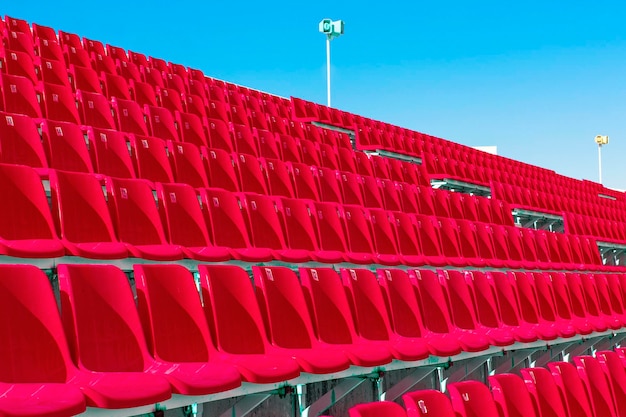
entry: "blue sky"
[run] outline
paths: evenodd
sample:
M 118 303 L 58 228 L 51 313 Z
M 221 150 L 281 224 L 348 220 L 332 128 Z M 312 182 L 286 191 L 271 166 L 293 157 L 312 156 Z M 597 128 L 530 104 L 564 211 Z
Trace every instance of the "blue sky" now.
M 288 1 L 252 2 L 110 0 L 99 4 L 80 1 L 2 2 L 0 14 L 13 16 L 203 70 L 205 74 L 287 97 L 291 95 L 325 103 L 325 42 L 316 25 L 324 17 L 346 21 L 346 35 L 332 42 L 333 107 L 470 145 L 498 145 L 499 154 L 549 168 L 576 178 L 598 179 L 597 150 L 592 138 L 599 133 L 611 135 L 611 143 L 603 149 L 604 185 L 625 189 L 626 132 L 622 122 L 626 113 L 626 1 L 529 1 L 514 3 L 497 1 L 387 2 L 329 1 L 303 2 Z

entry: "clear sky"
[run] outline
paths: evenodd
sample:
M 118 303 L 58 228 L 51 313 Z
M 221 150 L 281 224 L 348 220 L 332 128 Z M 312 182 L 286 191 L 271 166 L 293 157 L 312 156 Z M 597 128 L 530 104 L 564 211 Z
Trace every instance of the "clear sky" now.
M 347 34 L 332 42 L 333 106 L 341 109 L 469 145 L 498 145 L 499 154 L 552 169 L 568 176 L 598 180 L 597 148 L 592 139 L 598 134 L 609 134 L 612 142 L 603 149 L 604 185 L 626 189 L 626 74 L 626 1 L 532 0 L 521 2 L 485 1 L 305 1 L 212 1 L 110 0 L 105 2 L 28 0 L 0 2 L 0 14 L 16 17 L 199 69 L 207 75 L 288 97 L 292 95 L 324 104 L 326 99 L 325 39 L 316 29 L 321 18 L 344 19 Z

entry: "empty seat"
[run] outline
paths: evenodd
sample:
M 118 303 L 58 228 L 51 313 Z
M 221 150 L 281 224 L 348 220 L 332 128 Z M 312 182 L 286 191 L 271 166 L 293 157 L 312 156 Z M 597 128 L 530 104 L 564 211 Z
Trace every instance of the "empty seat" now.
M 144 115 L 140 106 L 134 101 L 113 98 L 111 101 L 112 107 L 116 116 L 118 129 L 124 132 L 143 136 L 147 136 L 149 135 L 147 127 L 144 119 Z
M 498 417 L 499 415 L 497 406 L 487 386 L 478 381 L 470 380 L 451 384 L 447 386 L 450 396 L 452 405 L 458 417 Z
M 205 129 L 201 119 L 196 114 L 175 112 L 175 121 L 180 139 L 183 142 L 194 144 L 199 147 L 204 146 L 208 146 L 208 141 Z
M 214 246 L 209 233 L 196 191 L 191 186 L 184 184 L 166 184 L 156 183 L 159 210 L 163 210 L 164 226 L 169 243 L 182 246 L 186 257 L 202 261 L 214 262 L 225 261 L 232 259 L 231 251 L 225 247 Z
M 184 143 L 168 141 L 167 146 L 169 156 L 175 180 L 179 183 L 185 183 L 197 188 L 208 187 L 208 180 L 207 175 L 200 151 L 196 146 L 190 143 Z
M 221 149 L 210 149 L 203 147 L 201 150 L 203 157 L 207 165 L 207 171 L 209 183 L 212 188 L 219 188 L 231 191 L 239 191 L 239 183 L 232 155 Z
M 298 199 L 306 199 L 316 201 L 320 201 L 320 196 L 313 173 L 314 168 L 307 165 L 300 163 L 290 162 L 287 167 L 291 166 L 290 171 L 293 177 L 294 190 Z
M 63 256 L 66 252 L 63 246 L 56 236 L 52 218 L 43 186 L 39 177 L 36 172 L 26 166 L 0 164 L 0 195 L 3 201 L 0 207 L 0 253 L 8 256 L 28 258 L 51 258 Z
M 414 361 L 427 358 L 430 353 L 426 338 L 416 337 L 407 337 L 394 333 L 392 329 L 382 293 L 376 277 L 371 271 L 363 269 L 341 269 L 342 281 L 352 303 L 352 310 L 354 314 L 355 327 L 358 334 L 367 340 L 384 342 L 395 358 L 404 361 Z
M 3 72 L 12 75 L 24 77 L 28 79 L 34 84 L 38 82 L 38 79 L 34 64 L 31 55 L 25 52 L 5 50 L 0 53 L 0 62 L 2 65 Z M 64 70 L 65 66 L 61 63 Z M 67 76 L 66 81 L 67 83 Z
M 590 403 L 582 381 L 578 375 L 576 368 L 573 364 L 566 362 L 550 362 L 548 366 L 557 385 L 560 389 L 563 397 L 565 407 L 569 416 L 580 416 L 580 417 L 593 415 Z
M 269 193 L 274 196 L 281 196 L 291 198 L 295 197 L 294 189 L 292 184 L 291 175 L 287 166 L 283 161 L 271 159 L 260 159 L 262 170 L 265 174 L 267 182 Z
M 536 404 L 536 413 L 540 416 L 545 417 L 566 417 L 570 415 L 566 411 L 562 395 L 556 383 L 549 370 L 544 368 L 528 368 L 519 370 L 528 391 Z
M 111 265 L 60 265 L 58 269 L 59 279 L 59 288 L 63 298 L 62 319 L 68 337 L 70 349 L 79 369 L 85 373 L 94 372 L 112 373 L 120 382 L 115 390 L 117 403 L 112 401 L 114 408 L 121 408 L 153 403 L 170 395 L 171 389 L 168 380 L 187 375 L 166 368 L 161 370 L 151 368 L 155 362 L 149 355 L 130 285 L 126 276 L 121 270 Z
M 588 356 L 579 356 L 574 358 L 574 363 L 576 366 L 578 374 L 586 389 L 591 407 L 596 416 L 617 416 L 613 395 L 609 381 L 600 364 L 594 357 Z
M 200 194 L 206 223 L 209 227 L 210 233 L 215 244 L 229 248 L 235 258 L 252 262 L 262 262 L 271 260 L 274 256 L 270 248 L 255 247 L 251 244 L 247 224 L 247 218 L 240 195 L 222 189 L 200 189 Z
M 166 381 L 146 375 L 79 371 L 72 362 L 54 294 L 46 275 L 34 266 L 24 265 L 2 265 L 0 269 L 0 296 L 3 316 L 12 318 L 1 322 L 0 333 L 5 343 L 1 344 L 4 361 L 0 371 L 3 382 L 3 396 L 0 402 L 0 410 L 8 415 L 19 416 L 35 415 L 66 416 L 78 414 L 85 410 L 85 400 L 90 407 L 120 408 L 151 404 L 168 399 L 170 395 L 169 386 Z
M 168 159 L 168 154 L 165 142 L 159 138 L 130 135 L 130 148 L 131 156 L 134 160 L 135 168 L 138 177 L 152 181 L 168 183 L 174 182 L 174 177 L 170 163 Z
M 78 125 L 71 123 L 61 122 L 46 120 L 42 125 L 42 134 L 44 143 L 47 147 L 48 153 L 48 159 L 50 168 L 69 171 L 84 172 L 94 172 L 92 164 L 83 133 Z
M 47 170 L 48 164 L 42 141 L 35 120 L 27 116 L 0 112 L 0 162 L 7 164 L 19 164 Z
M 70 122 L 70 123 L 79 124 L 80 120 L 76 106 L 76 102 L 73 94 L 71 90 L 68 86 L 57 85 L 53 84 L 43 83 L 42 88 L 43 93 L 41 106 L 44 109 L 45 117 L 52 120 Z
M 26 77 L 4 74 L 3 72 L 0 77 L 4 106 L 4 111 L 12 113 L 21 114 L 36 118 L 42 118 L 42 112 L 38 100 L 36 91 L 31 81 Z
M 164 373 L 172 386 L 174 392 L 187 395 L 203 395 L 225 391 L 240 386 L 241 376 L 235 367 L 220 360 L 213 344 L 203 311 L 201 301 L 193 277 L 188 270 L 179 265 L 135 265 L 134 269 L 137 292 L 139 301 L 138 306 L 149 350 L 155 361 L 149 371 L 157 373 Z
M 446 395 L 439 391 L 429 389 L 410 392 L 403 395 L 402 398 L 408 417 L 429 417 L 433 416 L 444 417 L 454 417 L 455 415 L 450 400 Z
M 104 94 L 109 100 L 113 98 L 121 99 L 126 100 L 131 100 L 130 89 L 128 83 L 124 77 L 115 74 L 103 71 L 101 74 L 101 80 Z
M 493 396 L 495 402 L 507 417 L 532 417 L 537 415 L 535 405 L 531 396 L 528 391 L 523 379 L 514 374 L 499 374 L 488 377 L 489 384 L 491 388 Z
M 159 138 L 163 140 L 180 141 L 177 129 L 176 128 L 174 118 L 172 114 L 169 110 L 159 107 L 145 105 L 144 110 L 149 130 L 152 136 Z
M 391 362 L 392 356 L 386 343 L 361 337 L 356 331 L 349 303 L 340 278 L 334 270 L 325 268 L 313 269 L 300 268 L 299 273 L 301 282 L 306 295 L 311 300 L 310 309 L 317 338 L 322 342 L 341 347 L 354 365 L 371 367 L 385 364 Z
M 267 319 L 267 328 L 270 341 L 273 345 L 286 351 L 296 358 L 302 370 L 306 372 L 320 374 L 336 372 L 347 369 L 350 365 L 350 361 L 341 349 L 321 342 L 315 337 L 313 326 L 301 286 L 297 276 L 294 271 L 284 267 L 253 267 L 253 273 L 257 297 L 262 311 Z
M 127 249 L 133 257 L 162 261 L 183 259 L 182 247 L 175 245 L 171 245 L 167 242 L 152 189 L 145 180 L 106 178 L 106 184 L 108 197 L 107 201 L 118 239 L 122 242 L 127 244 Z
M 101 259 L 115 259 L 124 258 L 129 255 L 125 245 L 119 242 L 115 236 L 114 230 L 101 184 L 92 174 L 66 172 L 50 170 L 50 184 L 52 196 L 52 211 L 60 237 L 69 254 L 88 258 Z
M 78 66 L 70 65 L 68 72 L 72 87 L 74 91 L 81 90 L 85 92 L 92 93 L 102 94 L 101 80 L 99 78 L 96 72 L 92 69 Z
M 104 95 L 85 91 L 77 90 L 76 94 L 77 102 L 78 100 L 82 124 L 96 128 L 117 130 L 112 114 L 110 103 Z
M 452 335 L 452 337 L 458 341 L 464 351 L 471 352 L 475 352 L 485 350 L 490 346 L 489 340 L 484 334 L 480 334 L 470 330 L 461 329 L 453 324 L 449 309 L 449 296 L 446 292 L 440 276 L 432 270 L 413 270 L 408 273 L 416 287 L 424 315 L 424 324 L 427 329 L 434 333 L 444 334 L 447 333 Z
M 239 186 L 242 191 L 247 192 L 265 195 L 267 194 L 267 187 L 263 173 L 261 171 L 261 165 L 257 158 L 251 155 L 241 154 L 234 154 L 233 156 L 239 179 Z
M 94 167 L 96 172 L 107 176 L 125 178 L 135 178 L 135 172 L 127 143 L 127 138 L 123 133 L 112 130 L 94 128 L 88 127 L 87 134 L 89 142 L 89 149 Z
M 243 269 L 235 266 L 211 265 L 200 265 L 199 270 L 205 314 L 210 326 L 213 330 L 217 348 L 221 359 L 236 366 L 245 381 L 256 383 L 272 383 L 286 381 L 300 375 L 300 367 L 297 361 L 290 355 L 274 351 L 266 336 L 266 331 L 249 276 Z
M 497 322 L 492 322 L 490 326 L 486 326 L 479 322 L 476 303 L 471 284 L 473 276 L 471 272 L 464 272 L 455 270 L 443 271 L 443 283 L 446 287 L 449 296 L 451 317 L 455 325 L 462 329 L 473 331 L 483 335 L 489 339 L 491 345 L 498 346 L 505 346 L 513 344 L 515 340 L 514 336 L 508 331 L 499 327 Z
M 208 118 L 205 123 L 207 127 L 208 135 L 208 141 L 211 148 L 220 149 L 224 150 L 230 153 L 234 152 L 234 146 L 229 127 L 225 122 L 215 119 Z

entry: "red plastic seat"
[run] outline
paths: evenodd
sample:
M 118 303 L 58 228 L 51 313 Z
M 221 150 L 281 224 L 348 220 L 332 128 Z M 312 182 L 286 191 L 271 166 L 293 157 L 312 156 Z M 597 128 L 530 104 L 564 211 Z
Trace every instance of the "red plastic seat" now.
M 450 303 L 450 311 L 454 324 L 460 328 L 481 334 L 488 338 L 491 345 L 498 346 L 507 346 L 515 343 L 515 337 L 508 331 L 499 327 L 496 322 L 490 326 L 486 326 L 479 322 L 477 311 L 478 311 L 476 299 L 473 293 L 472 283 L 473 277 L 472 272 L 465 272 L 454 270 L 443 271 L 443 281 L 449 295 Z
M 82 130 L 76 124 L 47 120 L 42 123 L 42 131 L 43 141 L 47 148 L 50 168 L 69 171 L 90 173 L 94 172 L 88 149 L 87 148 Z
M 37 94 L 32 82 L 28 78 L 20 76 L 10 75 L 2 73 L 0 76 L 0 86 L 2 90 L 3 100 L 4 104 L 3 109 L 7 112 L 26 115 L 31 117 L 38 118 L 42 118 L 42 112 L 37 98 Z
M 93 372 L 110 373 L 117 385 L 113 387 L 109 408 L 124 408 L 158 402 L 170 396 L 171 390 L 168 380 L 173 377 L 172 373 L 150 369 L 154 362 L 148 351 L 130 285 L 126 276 L 122 271 L 112 265 L 60 265 L 58 268 L 60 293 L 63 300 L 62 311 L 62 319 L 64 327 L 68 331 L 67 335 L 72 356 L 79 369 L 86 374 Z
M 72 363 L 54 295 L 47 276 L 35 267 L 27 265 L 1 265 L 0 270 L 0 295 L 3 317 L 11 316 L 11 320 L 3 320 L 0 329 L 4 343 L 0 345 L 5 360 L 0 368 L 3 395 L 0 401 L 0 413 L 13 416 L 69 416 L 85 411 L 85 399 L 90 407 L 120 408 L 144 405 L 166 400 L 170 397 L 168 384 L 163 380 L 128 373 L 126 380 L 121 373 L 86 372 L 78 371 Z
M 110 103 L 104 95 L 81 90 L 77 90 L 76 94 L 77 102 L 78 100 L 82 124 L 96 128 L 115 130 L 117 130 L 111 111 Z
M 369 367 L 382 365 L 391 362 L 392 356 L 387 343 L 379 341 L 365 339 L 357 334 L 348 300 L 340 278 L 334 270 L 324 268 L 314 269 L 300 268 L 299 273 L 305 295 L 311 302 L 310 309 L 317 338 L 322 342 L 341 347 L 354 365 Z
M 458 417 L 499 417 L 500 415 L 495 402 L 487 386 L 477 381 L 470 380 L 451 384 L 447 386 L 450 395 L 453 408 Z
M 165 108 L 145 105 L 144 107 L 144 111 L 146 118 L 147 125 L 152 136 L 165 140 L 180 141 L 178 132 L 176 128 L 174 118 L 171 112 Z
M 188 184 L 196 188 L 201 188 L 209 186 L 206 170 L 201 155 L 200 151 L 196 146 L 191 143 L 185 143 L 168 141 L 167 148 L 174 177 L 176 182 Z
M 523 379 L 514 374 L 500 374 L 487 377 L 491 388 L 493 397 L 495 402 L 507 417 L 532 417 L 537 416 L 535 405 L 531 396 L 528 391 Z
M 134 134 L 142 136 L 148 136 L 149 134 L 147 126 L 144 119 L 144 115 L 140 106 L 135 101 L 120 99 L 114 97 L 111 101 L 111 107 L 113 108 L 117 123 L 117 127 L 120 131 Z
M 0 112 L 0 162 L 7 164 L 15 164 L 26 165 L 35 168 L 41 168 L 42 171 L 47 171 L 48 165 L 47 159 L 37 125 L 33 119 L 27 116 Z
M 406 417 L 407 413 L 399 404 L 382 400 L 381 402 L 374 402 L 356 405 L 348 410 L 349 417 L 376 417 L 380 416 L 391 417 Z
M 565 407 L 567 411 L 567 415 L 571 417 L 585 417 L 594 415 L 583 383 L 579 376 L 576 368 L 573 364 L 566 362 L 550 362 L 548 366 L 557 385 L 559 387 L 563 397 Z
M 528 391 L 536 404 L 536 413 L 542 417 L 567 417 L 567 415 L 562 395 L 556 383 L 549 370 L 544 368 L 527 368 L 519 370 Z
M 300 376 L 300 367 L 297 361 L 288 354 L 275 351 L 267 339 L 266 331 L 249 276 L 243 269 L 235 266 L 213 265 L 200 265 L 199 269 L 205 315 L 215 338 L 219 359 L 235 365 L 245 381 L 256 383 L 272 383 L 285 381 Z
M 177 245 L 171 245 L 167 242 L 152 189 L 145 180 L 107 178 L 106 183 L 108 199 L 107 201 L 117 236 L 121 242 L 125 243 L 130 254 L 135 257 L 159 261 L 178 260 L 183 258 L 183 249 Z
M 168 154 L 166 144 L 163 140 L 157 138 L 140 136 L 131 134 L 129 138 L 131 156 L 134 160 L 135 170 L 137 177 L 156 182 L 174 183 L 174 175 L 168 158 Z
M 232 155 L 221 149 L 205 148 L 204 146 L 201 151 L 203 157 L 206 162 L 208 178 L 210 187 L 215 188 L 219 188 L 230 191 L 239 191 L 239 183 Z
M 455 326 L 450 315 L 449 306 L 449 296 L 446 292 L 442 277 L 431 270 L 412 270 L 409 273 L 413 283 L 416 287 L 424 314 L 424 326 L 432 332 L 443 334 L 447 333 L 457 340 L 463 350 L 467 352 L 476 352 L 486 350 L 489 346 L 489 339 L 484 335 L 478 334 L 472 331 L 459 328 Z
M 38 81 L 37 73 L 35 71 L 35 65 L 33 61 L 32 55 L 25 52 L 6 50 L 0 52 L 0 63 L 2 63 L 3 71 L 4 72 L 10 75 L 25 77 L 31 81 L 35 85 Z M 63 69 L 65 68 L 62 63 Z
M 179 136 L 182 142 L 190 143 L 199 147 L 208 145 L 207 135 L 201 118 L 194 114 L 189 113 L 175 112 L 174 115 L 175 121 L 178 128 Z
M 241 376 L 235 367 L 225 363 L 217 358 L 218 354 L 213 344 L 203 311 L 201 301 L 193 278 L 189 271 L 179 265 L 134 265 L 136 287 L 139 301 L 138 306 L 147 342 L 147 348 L 155 361 L 150 368 L 150 372 L 164 374 L 169 381 L 174 392 L 186 395 L 203 395 L 226 391 L 241 386 Z
M 231 251 L 226 247 L 214 246 L 211 240 L 211 236 L 206 224 L 196 191 L 191 186 L 184 184 L 168 184 L 156 183 L 159 210 L 163 210 L 162 217 L 167 238 L 170 244 L 182 246 L 186 257 L 204 262 L 218 262 L 232 259 Z
M 433 331 L 425 326 L 420 306 L 421 301 L 418 295 L 416 287 L 412 284 L 410 279 L 406 272 L 398 269 L 378 270 L 378 278 L 389 307 L 389 312 L 392 326 L 395 333 L 405 338 L 422 338 L 427 341 L 431 353 L 437 356 L 452 356 L 461 353 L 462 349 L 458 340 L 452 335 L 437 329 Z
M 96 177 L 91 174 L 66 172 L 50 170 L 50 183 L 52 198 L 52 212 L 62 241 L 67 250 L 71 255 L 97 259 L 118 259 L 128 257 L 128 252 L 125 245 L 119 242 L 115 236 L 113 225 L 107 207 L 101 184 Z
M 101 80 L 104 95 L 110 100 L 115 97 L 115 98 L 125 100 L 131 100 L 131 97 L 129 85 L 127 81 L 123 76 L 117 75 L 113 73 L 103 71 L 100 78 Z
M 441 392 L 436 390 L 420 390 L 407 393 L 402 396 L 402 399 L 407 412 L 407 417 L 430 417 L 434 416 L 441 417 L 456 417 L 449 398 Z
M 578 371 L 578 374 L 586 389 L 592 410 L 596 416 L 617 416 L 613 394 L 607 377 L 598 361 L 594 358 L 590 356 L 579 356 L 572 359 Z
M 122 178 L 135 178 L 135 172 L 127 144 L 126 137 L 124 134 L 116 131 L 96 128 L 87 128 L 87 135 L 89 142 L 89 150 L 95 171 L 103 175 Z
M 26 166 L 0 164 L 0 194 L 3 202 L 0 206 L 0 253 L 9 256 L 27 258 L 51 258 L 63 256 L 65 252 L 63 245 L 56 236 L 52 218 L 43 186 L 39 177 L 36 172 Z
M 341 349 L 321 342 L 315 337 L 313 326 L 301 286 L 297 276 L 291 269 L 283 267 L 258 267 L 254 266 L 253 271 L 257 299 L 267 321 L 269 339 L 273 346 L 283 349 L 297 360 L 303 372 L 321 374 L 337 372 L 347 369 L 350 365 L 350 361 Z
M 239 179 L 239 186 L 242 191 L 264 195 L 268 195 L 267 187 L 263 173 L 261 171 L 261 165 L 258 159 L 252 155 L 238 154 L 233 154 L 233 159 Z
M 368 270 L 362 269 L 341 269 L 342 281 L 352 303 L 352 310 L 355 314 L 354 319 L 357 333 L 366 340 L 371 340 L 385 343 L 396 359 L 407 361 L 414 361 L 424 359 L 429 356 L 429 347 L 425 338 L 417 337 L 407 337 L 394 333 L 391 326 L 381 289 L 374 274 Z
M 341 262 L 347 259 L 348 246 L 344 232 L 342 222 L 343 212 L 338 205 L 330 203 L 313 203 L 316 222 L 319 250 L 316 254 L 317 259 L 323 262 L 330 263 L 336 263 Z
M 79 90 L 90 93 L 96 93 L 102 95 L 103 93 L 101 85 L 101 81 L 94 69 L 71 65 L 67 73 L 71 81 L 71 84 L 75 92 Z
M 272 260 L 274 256 L 272 249 L 263 247 L 253 247 L 250 240 L 247 217 L 243 207 L 242 196 L 225 190 L 211 188 L 199 190 L 202 203 L 205 221 L 209 228 L 210 236 L 215 244 L 229 249 L 235 258 L 251 262 L 263 262 Z M 258 227 L 266 227 L 262 225 Z

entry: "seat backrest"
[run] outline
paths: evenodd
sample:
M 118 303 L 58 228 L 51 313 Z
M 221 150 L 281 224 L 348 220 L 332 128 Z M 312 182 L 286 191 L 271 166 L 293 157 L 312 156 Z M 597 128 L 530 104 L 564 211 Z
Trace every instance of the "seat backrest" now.
M 34 120 L 30 116 L 0 112 L 0 162 L 8 164 L 19 164 L 39 168 L 48 168 L 48 163 L 39 132 Z
M 364 338 L 372 340 L 389 340 L 392 332 L 389 317 L 381 291 L 381 289 L 373 272 L 365 269 L 341 269 L 341 276 L 344 287 L 349 295 L 350 300 L 352 304 L 357 332 Z
M 241 200 L 241 195 L 220 189 L 211 188 L 199 190 L 203 207 L 202 209 L 206 223 L 209 228 L 209 235 L 215 245 L 232 248 L 248 248 L 251 246 L 246 218 Z
M 519 301 L 513 287 L 507 274 L 501 271 L 488 272 L 488 277 L 493 283 L 499 307 L 501 317 L 504 324 L 511 326 L 519 326 L 522 322 L 520 310 Z
M 116 240 L 113 226 L 103 191 L 98 179 L 94 175 L 83 173 L 74 173 L 50 170 L 50 184 L 52 195 L 52 213 L 57 225 L 60 236 L 71 242 L 79 243 L 84 242 L 115 242 Z
M 449 296 L 451 309 L 451 316 L 455 325 L 461 328 L 471 330 L 477 328 L 477 321 L 475 303 L 471 289 L 467 281 L 468 277 L 462 271 L 456 270 L 446 270 L 442 271 L 443 283 L 446 287 Z
M 35 266 L 27 265 L 0 265 L 0 341 L 0 353 L 4 359 L 0 363 L 0 379 L 7 383 L 40 383 L 44 382 L 65 383 L 71 376 L 73 368 L 56 301 L 49 281 L 45 274 Z
M 592 411 L 586 391 L 582 381 L 579 376 L 575 366 L 568 362 L 550 362 L 548 366 L 557 385 L 560 389 L 563 396 L 565 407 L 570 417 L 584 417 L 594 415 Z
M 428 389 L 430 390 L 421 390 L 409 392 L 403 395 L 402 398 L 405 407 L 407 411 L 407 415 L 411 417 L 455 417 L 455 413 L 449 398 L 440 391 Z
M 196 192 L 191 186 L 184 184 L 166 184 L 156 183 L 156 190 L 158 199 L 159 209 L 169 242 L 173 244 L 190 247 L 204 247 L 211 246 L 208 229 L 200 206 Z
M 135 172 L 126 141 L 126 137 L 123 133 L 106 129 L 90 128 L 87 131 L 92 162 L 96 171 L 101 174 L 114 177 L 127 178 L 135 178 Z
M 187 143 L 168 141 L 167 146 L 169 156 L 174 177 L 176 182 L 188 184 L 195 188 L 208 187 L 209 185 L 206 170 L 198 147 L 191 143 Z
M 108 177 L 106 181 L 108 198 L 107 202 L 115 228 L 116 234 L 120 241 L 136 245 L 160 245 L 166 243 L 165 235 L 152 189 L 146 180 L 134 179 L 122 179 Z
M 155 137 L 142 136 L 129 134 L 131 155 L 134 159 L 135 169 L 138 177 L 157 182 L 170 183 L 174 182 L 174 177 L 168 157 L 168 152 L 164 141 Z
M 213 329 L 218 349 L 233 354 L 264 354 L 268 343 L 262 317 L 255 297 L 251 280 L 245 270 L 233 265 L 200 265 L 199 269 L 205 315 L 209 324 Z
M 244 210 L 252 245 L 259 248 L 268 248 L 276 250 L 280 250 L 285 249 L 286 245 L 284 240 L 284 236 L 281 223 L 277 211 L 277 206 L 273 199 L 265 195 L 260 195 L 249 193 L 241 194 L 241 199 Z
M 50 167 L 55 169 L 78 172 L 94 172 L 88 149 L 85 142 L 84 134 L 78 125 L 71 123 L 48 120 L 42 124 L 43 140 L 48 149 L 48 159 Z
M 562 396 L 556 383 L 549 370 L 545 368 L 526 368 L 519 371 L 522 377 L 529 393 L 534 400 L 537 407 L 537 412 L 540 417 L 568 417 L 562 398 Z
M 64 326 L 74 360 L 81 369 L 98 372 L 144 372 L 150 360 L 141 325 L 128 279 L 122 271 L 113 265 L 59 265 L 58 270 L 62 317 Z
M 423 331 L 422 315 L 420 311 L 420 302 L 416 296 L 416 289 L 411 282 L 408 274 L 404 271 L 397 269 L 379 269 L 377 272 L 378 278 L 389 307 L 389 314 L 394 331 L 401 336 L 406 337 L 423 337 L 424 329 Z
M 578 374 L 584 385 L 589 398 L 590 404 L 596 416 L 617 416 L 612 392 L 606 375 L 597 359 L 591 356 L 578 356 L 573 359 L 577 369 Z
M 282 223 L 284 226 L 285 237 L 286 243 L 289 248 L 294 249 L 314 251 L 318 251 L 318 245 L 315 230 L 314 215 L 314 211 L 310 205 L 305 201 L 299 199 L 281 198 L 275 200 L 282 218 Z
M 532 399 L 522 378 L 514 374 L 499 374 L 488 377 L 489 384 L 491 388 L 494 400 L 503 412 L 502 415 L 506 417 L 536 417 L 536 411 Z
M 0 206 L 0 238 L 8 240 L 35 239 L 49 239 L 55 236 L 54 227 L 52 217 L 44 189 L 40 179 L 36 172 L 30 168 L 25 166 L 0 164 L 0 195 L 2 199 Z
M 494 290 L 493 285 L 482 271 L 465 271 L 466 281 L 474 297 L 478 322 L 485 326 L 493 328 L 499 327 L 501 323 L 501 319 L 498 305 Z
M 450 305 L 449 300 L 442 282 L 442 277 L 432 270 L 423 269 L 421 270 L 414 270 L 409 273 L 414 279 L 414 283 L 417 287 L 420 298 L 420 303 L 422 307 L 424 323 L 425 327 L 431 331 L 438 333 L 448 333 L 452 331 L 452 324 L 450 314 Z
M 307 349 L 312 347 L 315 340 L 311 318 L 308 313 L 308 309 L 298 277 L 294 271 L 285 267 L 260 267 L 256 266 L 252 268 L 257 299 L 265 318 L 265 323 L 272 342 L 276 346 L 284 348 Z
M 300 268 L 299 273 L 303 288 L 310 302 L 311 313 L 318 339 L 324 342 L 332 344 L 351 344 L 356 338 L 356 332 L 352 313 L 340 278 L 333 269 L 325 268 Z
M 180 265 L 144 265 L 138 264 L 133 266 L 137 296 L 137 303 L 148 347 L 152 355 L 158 360 L 173 362 L 207 362 L 214 351 L 209 330 L 203 310 L 199 294 L 192 275 L 187 269 Z
M 447 388 L 449 392 L 453 408 L 459 417 L 499 417 L 498 410 L 491 394 L 487 386 L 477 381 L 470 380 L 447 385 Z

